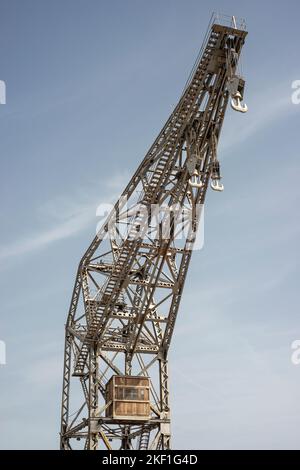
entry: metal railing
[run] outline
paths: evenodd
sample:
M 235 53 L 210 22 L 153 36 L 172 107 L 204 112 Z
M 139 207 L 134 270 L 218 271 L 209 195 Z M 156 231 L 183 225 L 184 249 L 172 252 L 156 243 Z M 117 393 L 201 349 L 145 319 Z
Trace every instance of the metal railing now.
M 234 16 L 226 15 L 214 12 L 211 16 L 205 35 L 203 42 L 192 69 L 186 82 L 181 96 L 182 97 L 187 89 L 196 70 L 199 64 L 204 51 L 206 47 L 211 34 L 212 25 L 216 24 L 226 26 L 244 31 L 246 31 L 246 24 L 245 19 L 241 18 L 237 18 Z
M 217 24 L 225 26 L 232 27 L 232 28 L 244 31 L 246 30 L 246 23 L 244 18 L 238 18 L 234 16 L 227 15 L 218 13 L 213 13 L 211 18 L 210 25 L 210 26 L 213 24 Z

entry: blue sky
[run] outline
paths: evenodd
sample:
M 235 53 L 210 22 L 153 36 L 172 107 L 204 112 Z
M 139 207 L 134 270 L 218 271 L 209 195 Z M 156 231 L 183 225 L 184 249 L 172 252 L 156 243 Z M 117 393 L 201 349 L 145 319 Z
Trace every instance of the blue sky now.
M 291 342 L 300 338 L 299 300 L 299 147 L 298 143 L 300 106 L 291 103 L 292 81 L 300 79 L 298 22 L 300 7 L 298 1 L 272 2 L 168 0 L 76 1 L 0 0 L 1 80 L 5 80 L 7 88 L 7 105 L 0 105 L 1 197 L 0 287 L 1 293 L 0 339 L 7 344 L 7 366 L 0 366 L 1 399 L 0 404 L 1 448 L 57 448 L 58 440 L 64 333 L 64 325 L 78 261 L 94 234 L 97 222 L 96 209 L 99 203 L 115 201 L 176 103 L 202 42 L 211 13 L 215 11 L 246 18 L 249 33 L 243 55 L 243 72 L 247 81 L 245 97 L 249 110 L 248 115 L 238 115 L 228 109 L 219 150 L 225 190 L 222 194 L 209 192 L 205 212 L 205 244 L 203 250 L 194 253 L 171 350 L 171 371 L 173 448 L 299 448 L 300 388 L 300 367 L 291 363 Z

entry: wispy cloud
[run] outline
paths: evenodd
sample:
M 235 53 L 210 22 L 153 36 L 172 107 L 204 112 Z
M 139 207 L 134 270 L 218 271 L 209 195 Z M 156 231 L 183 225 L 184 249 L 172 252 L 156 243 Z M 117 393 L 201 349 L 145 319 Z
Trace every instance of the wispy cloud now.
M 47 227 L 43 229 L 37 230 L 20 239 L 17 239 L 8 244 L 0 246 L 0 261 L 4 261 L 9 258 L 20 256 L 39 250 L 46 248 L 51 244 L 77 235 L 86 228 L 94 221 L 96 231 L 96 209 L 99 204 L 104 201 L 104 194 L 109 193 L 109 196 L 105 195 L 105 202 L 113 202 L 118 196 L 124 185 L 124 180 L 128 178 L 126 174 L 120 175 L 116 174 L 106 182 L 101 185 L 103 193 L 97 197 L 90 195 L 89 197 L 85 196 L 85 201 L 79 200 L 72 200 L 62 197 L 49 201 L 38 208 L 38 214 L 47 219 Z M 89 191 L 81 191 L 86 195 Z M 96 186 L 95 187 L 99 186 L 99 182 Z
M 277 120 L 285 118 L 299 111 L 300 107 L 293 104 L 291 98 L 292 90 L 289 86 L 289 80 L 285 80 L 284 82 L 276 86 L 266 83 L 258 93 L 247 96 L 247 89 L 245 93 L 245 101 L 249 107 L 248 113 L 243 115 L 237 114 L 231 117 L 230 123 L 226 124 L 226 130 L 221 140 L 220 151 L 226 153 L 232 148 L 245 142 L 251 137 L 257 133 L 267 128 Z M 232 126 L 232 121 L 237 124 Z
M 43 248 L 56 241 L 64 239 L 74 235 L 81 231 L 91 221 L 90 212 L 79 212 L 79 213 L 71 217 L 67 220 L 49 229 L 47 229 L 39 233 L 23 239 L 14 242 L 6 246 L 2 246 L 0 249 L 0 260 L 4 260 L 11 257 L 18 256 Z
M 0 260 L 23 255 L 38 250 L 42 249 L 53 243 L 76 235 L 86 228 L 92 221 L 95 217 L 95 211 L 97 206 L 100 202 L 100 198 L 94 200 L 83 204 L 80 202 L 69 203 L 61 197 L 44 205 L 38 210 L 41 212 L 47 212 L 49 217 L 52 221 L 50 226 L 43 230 L 37 231 L 21 239 L 12 242 L 4 246 L 0 246 Z M 274 88 L 266 87 L 258 94 L 249 98 L 249 113 L 245 116 L 234 116 L 232 120 L 239 118 L 244 120 L 243 125 L 239 122 L 239 129 L 231 125 L 227 128 L 221 143 L 220 148 L 221 152 L 227 152 L 234 146 L 245 142 L 256 133 L 268 127 L 276 120 L 287 116 L 297 111 L 297 106 L 293 105 L 291 101 L 290 91 L 287 86 L 288 82 L 284 82 L 274 90 Z M 104 183 L 104 187 L 110 192 L 109 202 L 116 198 L 129 177 L 129 174 L 114 174 L 108 181 Z

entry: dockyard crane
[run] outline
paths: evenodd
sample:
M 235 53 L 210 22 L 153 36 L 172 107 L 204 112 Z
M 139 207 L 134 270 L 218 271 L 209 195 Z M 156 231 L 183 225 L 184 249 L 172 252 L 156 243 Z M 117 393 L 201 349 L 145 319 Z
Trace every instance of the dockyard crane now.
M 247 106 L 243 104 L 244 80 L 238 72 L 238 63 L 247 32 L 244 21 L 231 17 L 221 17 L 213 15 L 203 45 L 180 100 L 143 160 L 80 261 L 66 324 L 61 425 L 61 449 L 169 449 L 171 445 L 168 354 L 191 257 L 197 238 L 197 231 L 207 190 L 223 191 L 217 148 L 228 101 L 234 110 L 245 114 Z

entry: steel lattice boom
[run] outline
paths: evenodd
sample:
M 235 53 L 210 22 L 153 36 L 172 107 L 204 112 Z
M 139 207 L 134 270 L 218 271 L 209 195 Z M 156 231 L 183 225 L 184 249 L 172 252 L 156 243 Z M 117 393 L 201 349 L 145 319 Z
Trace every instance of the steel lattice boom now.
M 80 261 L 66 325 L 61 427 L 61 449 L 170 449 L 170 416 L 168 354 L 185 281 L 195 242 L 201 211 L 209 184 L 213 190 L 222 191 L 220 167 L 217 157 L 217 147 L 228 101 L 235 110 L 246 113 L 247 107 L 243 103 L 244 80 L 237 74 L 237 65 L 246 34 L 244 22 L 213 17 L 200 53 L 180 100 L 103 225 Z

